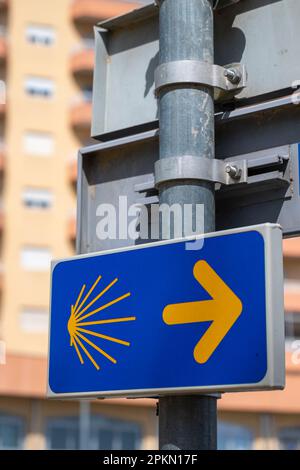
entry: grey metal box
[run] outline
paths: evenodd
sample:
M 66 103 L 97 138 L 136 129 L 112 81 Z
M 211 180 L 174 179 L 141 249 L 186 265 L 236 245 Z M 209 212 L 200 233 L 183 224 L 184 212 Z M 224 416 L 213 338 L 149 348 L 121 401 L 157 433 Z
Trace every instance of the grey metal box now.
M 154 92 L 154 71 L 158 63 L 158 9 L 152 4 L 115 19 L 104 22 L 95 28 L 96 46 L 96 64 L 94 78 L 92 136 L 97 137 L 104 134 L 125 130 L 125 135 L 133 132 L 125 129 L 146 124 L 151 127 L 150 123 L 157 119 L 157 104 Z M 300 77 L 300 30 L 299 26 L 300 10 L 300 0 L 241 0 L 240 2 L 215 12 L 215 63 L 221 65 L 240 62 L 246 65 L 248 76 L 248 85 L 236 96 L 236 100 L 251 99 L 263 95 L 289 89 Z

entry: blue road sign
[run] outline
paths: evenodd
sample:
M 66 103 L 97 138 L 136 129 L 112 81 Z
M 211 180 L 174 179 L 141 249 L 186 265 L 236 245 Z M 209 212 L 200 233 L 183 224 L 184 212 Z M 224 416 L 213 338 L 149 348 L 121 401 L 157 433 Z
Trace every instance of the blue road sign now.
M 51 326 L 49 353 L 49 397 L 99 396 L 150 396 L 171 393 L 192 393 L 200 391 L 227 391 L 282 388 L 284 384 L 284 328 L 283 305 L 282 242 L 281 228 L 277 225 L 266 224 L 258 226 L 215 233 L 199 237 L 197 245 L 182 239 L 81 256 L 52 263 Z

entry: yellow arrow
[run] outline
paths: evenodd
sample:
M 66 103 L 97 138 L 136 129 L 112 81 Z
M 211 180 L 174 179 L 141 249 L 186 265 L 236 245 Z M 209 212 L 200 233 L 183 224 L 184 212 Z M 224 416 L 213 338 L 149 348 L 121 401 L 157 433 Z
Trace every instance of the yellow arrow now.
M 212 323 L 195 347 L 194 352 L 194 358 L 197 362 L 202 364 L 208 361 L 211 356 L 231 328 L 242 313 L 243 306 L 241 301 L 205 260 L 200 260 L 194 265 L 193 274 L 196 279 L 213 299 L 209 300 L 191 302 L 174 304 L 166 306 L 163 312 L 163 319 L 166 324 L 170 325 L 174 325 L 205 322 L 212 321 Z

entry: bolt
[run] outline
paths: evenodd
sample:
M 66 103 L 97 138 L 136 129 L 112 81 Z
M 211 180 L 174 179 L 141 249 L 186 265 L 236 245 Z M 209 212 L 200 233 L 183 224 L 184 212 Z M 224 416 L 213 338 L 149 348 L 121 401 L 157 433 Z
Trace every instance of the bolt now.
M 239 70 L 232 68 L 228 68 L 230 69 L 225 69 L 224 74 L 227 79 L 233 84 L 237 84 L 241 81 L 241 77 L 242 78 L 240 73 Z
M 241 169 L 240 169 L 235 166 L 229 164 L 225 166 L 225 172 L 233 179 L 240 179 L 241 177 L 242 172 Z

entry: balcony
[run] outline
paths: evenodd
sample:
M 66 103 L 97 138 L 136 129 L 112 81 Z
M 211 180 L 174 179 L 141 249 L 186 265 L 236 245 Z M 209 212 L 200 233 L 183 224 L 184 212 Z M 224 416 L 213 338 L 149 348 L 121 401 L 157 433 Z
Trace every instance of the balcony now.
M 283 240 L 283 252 L 284 256 L 288 258 L 291 257 L 300 258 L 300 238 L 298 237 L 296 238 L 292 238 Z
M 0 26 L 0 63 L 2 63 L 6 61 L 7 55 L 7 31 L 5 26 L 1 25 Z
M 94 40 L 84 40 L 81 44 L 74 48 L 74 50 L 71 55 L 70 66 L 71 72 L 76 76 L 88 76 L 92 75 L 94 67 Z
M 300 282 L 295 281 L 285 280 L 284 287 L 284 306 L 286 311 L 293 312 L 300 312 Z
M 70 115 L 70 122 L 72 127 L 76 130 L 83 130 L 90 129 L 92 116 L 92 92 L 83 92 L 82 94 L 75 98 L 71 106 Z
M 4 143 L 0 141 L 0 174 L 4 171 L 5 165 L 6 148 Z
M 71 18 L 76 22 L 96 23 L 99 21 L 112 17 L 124 14 L 129 11 L 142 6 L 136 2 L 130 1 L 108 0 L 73 0 L 71 7 Z
M 9 0 L 0 0 L 0 11 L 6 10 L 8 8 L 9 4 Z
M 4 225 L 4 210 L 2 200 L 0 203 L 0 233 L 4 232 L 3 231 Z M 0 266 L 0 284 L 1 286 L 1 282 L 3 271 L 3 267 L 1 263 Z
M 1 103 L 1 100 L 0 103 L 0 118 L 3 118 L 5 116 L 6 110 L 6 105 L 5 103 Z
M 73 157 L 69 163 L 68 172 L 68 177 L 71 184 L 75 185 L 77 181 L 77 159 Z
M 73 213 L 72 213 L 69 218 L 68 223 L 68 238 L 73 242 L 75 242 L 76 238 L 76 215 Z

